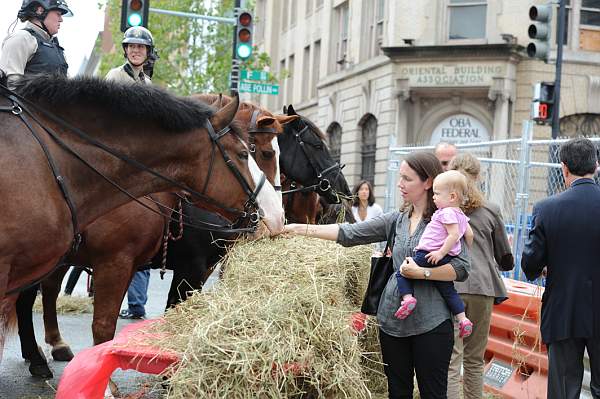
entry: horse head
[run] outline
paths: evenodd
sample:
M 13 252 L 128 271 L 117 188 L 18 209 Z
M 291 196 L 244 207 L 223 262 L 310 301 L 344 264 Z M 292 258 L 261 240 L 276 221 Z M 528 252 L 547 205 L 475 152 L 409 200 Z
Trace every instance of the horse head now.
M 265 174 L 268 180 L 276 187 L 280 186 L 279 153 L 279 148 L 276 136 L 283 134 L 284 129 L 283 125 L 290 122 L 296 118 L 288 117 L 283 118 L 277 117 L 267 110 L 259 106 L 249 102 L 242 102 L 235 116 L 234 120 L 241 132 L 243 139 L 248 143 L 251 154 L 260 168 Z M 232 101 L 232 97 L 221 94 L 198 94 L 191 96 L 218 108 L 220 108 L 228 104 Z
M 327 147 L 325 137 L 315 124 L 306 118 L 297 114 L 292 105 L 285 108 L 288 117 L 292 116 L 297 118 L 284 126 L 284 134 L 278 136 L 279 145 L 282 151 L 280 162 L 281 170 L 287 177 L 296 181 L 307 187 L 313 186 L 319 195 L 323 196 L 328 203 L 339 203 L 340 195 L 351 196 L 350 190 L 342 171 L 342 166 L 333 160 Z
M 213 115 L 210 120 L 218 137 L 216 142 L 224 148 L 223 157 L 211 157 L 214 163 L 221 162 L 226 164 L 227 168 L 234 172 L 226 174 L 236 176 L 243 187 L 243 181 L 252 182 L 251 192 L 244 186 L 247 195 L 244 202 L 246 209 L 256 196 L 256 202 L 267 228 L 273 233 L 280 231 L 283 221 L 283 211 L 280 198 L 270 183 L 264 181 L 264 175 L 250 154 L 248 146 L 241 140 L 241 131 L 238 130 L 233 122 L 239 108 L 239 98 L 236 96 Z M 209 184 L 210 180 L 211 166 L 204 188 L 205 194 L 210 197 L 212 192 L 219 193 L 236 189 L 236 185 L 225 184 L 226 176 L 218 176 L 212 180 L 212 184 Z M 223 134 L 228 127 L 233 128 L 237 134 Z M 205 204 L 206 208 L 210 209 L 212 204 Z M 244 173 L 247 167 L 249 174 Z M 228 153 L 236 155 L 228 157 Z M 237 176 L 241 174 L 242 180 Z M 231 147 L 231 153 L 227 150 Z M 222 210 L 216 209 L 222 214 Z

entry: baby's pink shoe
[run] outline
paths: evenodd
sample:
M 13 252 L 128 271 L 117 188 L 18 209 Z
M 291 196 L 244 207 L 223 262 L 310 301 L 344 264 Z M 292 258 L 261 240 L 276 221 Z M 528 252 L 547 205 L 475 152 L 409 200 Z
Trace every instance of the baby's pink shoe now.
M 460 322 L 459 323 L 459 337 L 461 338 L 465 338 L 471 335 L 471 334 L 473 330 L 473 324 L 469 319 L 465 319 Z
M 406 318 L 412 313 L 416 306 L 417 302 L 416 298 L 412 297 L 409 298 L 401 302 L 401 305 L 395 314 L 395 317 L 402 320 Z

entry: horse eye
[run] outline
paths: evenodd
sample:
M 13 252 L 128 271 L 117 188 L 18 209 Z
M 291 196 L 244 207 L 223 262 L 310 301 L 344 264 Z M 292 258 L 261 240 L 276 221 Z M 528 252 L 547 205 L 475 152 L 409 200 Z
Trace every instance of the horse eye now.
M 262 153 L 263 158 L 268 159 L 272 159 L 275 155 L 275 151 L 269 150 L 264 150 L 260 153 Z
M 248 151 L 244 150 L 239 153 L 238 157 L 243 160 L 248 160 L 249 155 Z

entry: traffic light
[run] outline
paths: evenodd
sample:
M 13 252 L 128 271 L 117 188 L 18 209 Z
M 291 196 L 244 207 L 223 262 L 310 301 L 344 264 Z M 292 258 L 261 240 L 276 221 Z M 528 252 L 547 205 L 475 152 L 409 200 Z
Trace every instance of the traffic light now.
M 534 84 L 534 92 L 532 104 L 532 116 L 534 121 L 539 124 L 552 124 L 554 108 L 554 82 L 542 82 Z
M 252 54 L 253 48 L 252 44 L 253 34 L 253 17 L 251 13 L 247 11 L 241 11 L 237 17 L 236 30 L 236 49 L 235 53 L 237 58 L 240 60 L 247 60 Z
M 121 31 L 125 32 L 128 28 L 136 26 L 143 26 L 147 28 L 149 7 L 149 0 L 122 0 L 121 27 Z
M 527 45 L 527 53 L 529 57 L 540 59 L 548 63 L 551 47 L 551 39 L 552 9 L 552 5 L 535 5 L 530 7 L 529 12 L 529 17 L 532 22 L 528 28 L 528 37 L 534 40 Z

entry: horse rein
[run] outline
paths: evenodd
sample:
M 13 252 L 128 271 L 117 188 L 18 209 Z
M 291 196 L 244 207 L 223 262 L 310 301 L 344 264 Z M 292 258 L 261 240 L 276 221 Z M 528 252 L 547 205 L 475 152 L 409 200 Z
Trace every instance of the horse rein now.
M 235 225 L 246 219 L 257 224 L 258 212 L 247 212 L 251 208 L 258 209 L 257 196 L 264 184 L 264 173 L 254 192 L 250 187 L 219 141 L 225 134 L 231 132 L 231 128 L 227 126 L 217 133 L 213 129 L 211 122 L 207 120 L 206 128 L 211 139 L 214 153 L 215 144 L 218 147 L 226 162 L 242 186 L 248 198 L 243 210 L 227 207 L 202 193 L 196 191 L 174 180 L 155 171 L 96 140 L 84 132 L 51 113 L 36 105 L 0 84 L 0 89 L 4 90 L 3 96 L 12 102 L 12 106 L 6 106 L 0 107 L 0 111 L 10 111 L 21 119 L 43 148 L 49 163 L 54 164 L 49 152 L 32 127 L 23 116 L 23 111 L 44 130 L 59 146 L 72 155 L 132 200 L 148 209 L 172 220 L 171 215 L 165 215 L 153 209 L 140 201 L 111 179 L 103 174 L 60 139 L 54 130 L 43 125 L 39 119 L 27 108 L 26 104 L 55 122 L 69 130 L 85 141 L 138 169 L 145 171 L 181 189 L 226 212 L 239 215 L 238 220 L 233 225 L 225 226 L 216 226 L 206 222 L 204 226 L 191 225 L 196 228 L 217 231 L 222 231 L 250 232 L 255 231 L 255 227 L 240 229 L 235 229 Z M 68 193 L 63 177 L 58 174 L 58 170 L 50 166 L 71 210 L 75 234 L 80 234 L 78 227 L 75 207 Z M 210 168 L 212 171 L 212 159 Z M 165 208 L 169 208 L 161 204 Z

